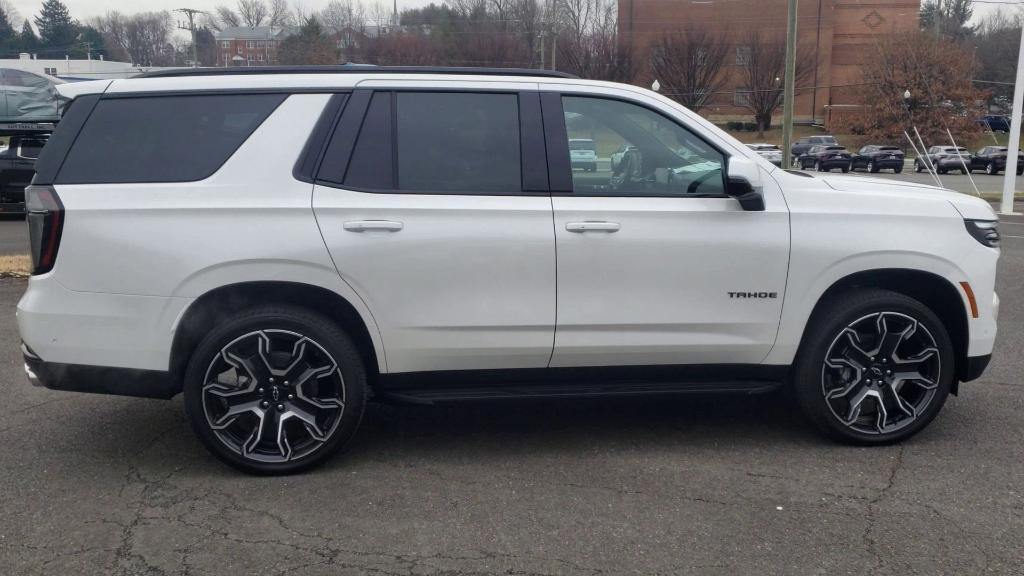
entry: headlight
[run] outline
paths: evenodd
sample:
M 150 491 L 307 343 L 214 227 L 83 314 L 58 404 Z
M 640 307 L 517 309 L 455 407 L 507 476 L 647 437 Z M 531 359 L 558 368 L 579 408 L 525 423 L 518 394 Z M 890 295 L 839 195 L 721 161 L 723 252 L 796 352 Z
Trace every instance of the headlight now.
M 966 219 L 965 224 L 968 232 L 977 240 L 982 244 L 988 247 L 998 248 L 1000 245 L 1000 236 L 998 230 L 998 221 L 984 220 L 972 220 Z

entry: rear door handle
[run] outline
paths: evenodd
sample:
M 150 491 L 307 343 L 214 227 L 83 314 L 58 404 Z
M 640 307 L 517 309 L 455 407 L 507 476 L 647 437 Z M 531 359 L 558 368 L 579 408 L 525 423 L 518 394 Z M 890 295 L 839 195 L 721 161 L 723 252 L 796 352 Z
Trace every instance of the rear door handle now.
M 396 232 L 402 230 L 404 226 L 402 222 L 397 221 L 377 220 L 362 220 L 358 221 L 343 222 L 343 228 L 348 231 L 354 232 L 377 231 L 381 231 Z
M 618 222 L 596 221 L 588 221 L 584 222 L 568 222 L 565 227 L 567 231 L 576 233 L 591 232 L 589 231 L 612 233 L 619 231 L 621 226 Z

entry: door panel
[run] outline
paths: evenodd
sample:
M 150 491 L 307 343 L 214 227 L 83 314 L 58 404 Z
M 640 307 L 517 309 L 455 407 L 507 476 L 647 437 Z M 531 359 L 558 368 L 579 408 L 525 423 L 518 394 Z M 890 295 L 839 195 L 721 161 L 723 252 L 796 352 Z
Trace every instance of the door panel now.
M 723 198 L 643 198 L 553 197 L 558 258 L 557 325 L 552 367 L 619 365 L 712 363 L 758 363 L 766 356 L 775 340 L 785 286 L 789 251 L 788 216 L 784 211 L 744 212 L 735 200 Z M 566 230 L 570 223 L 602 221 L 617 225 L 617 232 Z M 775 293 L 775 298 L 733 298 L 728 292 Z
M 424 195 L 364 193 L 316 185 L 314 192 L 314 208 L 323 236 L 341 276 L 362 297 L 377 322 L 387 356 L 388 372 L 505 368 L 534 368 L 546 366 L 551 355 L 555 312 L 555 262 L 550 197 Z M 385 221 L 379 227 L 362 231 L 346 230 L 363 226 L 366 221 Z
M 614 106 L 602 106 L 577 95 L 566 99 L 564 123 L 568 138 L 594 138 L 599 157 L 597 172 L 572 171 L 573 193 L 553 196 L 558 275 L 557 318 L 552 367 L 619 365 L 761 363 L 773 346 L 779 323 L 789 259 L 789 218 L 781 193 L 772 179 L 764 176 L 765 212 L 745 212 L 736 200 L 725 196 L 722 173 L 727 157 L 683 125 L 678 117 L 649 103 L 634 110 L 620 99 Z M 615 151 L 625 151 L 616 163 L 610 156 Z M 546 106 L 545 125 L 551 120 Z
M 551 201 L 547 191 L 547 170 L 542 150 L 528 143 L 544 142 L 537 93 L 381 91 L 369 95 L 356 90 L 338 122 L 338 129 L 326 150 L 312 202 L 324 239 L 341 277 L 359 294 L 375 318 L 386 351 L 388 372 L 546 367 L 553 347 L 555 312 L 555 250 Z

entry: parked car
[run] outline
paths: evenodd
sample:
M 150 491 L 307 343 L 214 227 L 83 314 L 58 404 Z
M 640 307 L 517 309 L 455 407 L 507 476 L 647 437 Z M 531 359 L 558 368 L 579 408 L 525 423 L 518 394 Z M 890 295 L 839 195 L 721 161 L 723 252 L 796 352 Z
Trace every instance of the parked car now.
M 55 86 L 65 83 L 56 78 L 3 67 L 0 71 L 0 214 L 21 214 L 25 212 L 24 191 L 34 175 L 34 163 L 60 116 L 60 100 Z
M 959 384 L 979 377 L 990 358 L 997 329 L 998 220 L 990 204 L 977 197 L 901 182 L 833 174 L 807 175 L 767 169 L 754 151 L 679 104 L 637 87 L 575 78 L 554 71 L 339 67 L 168 69 L 131 78 L 77 84 L 65 94 L 75 97 L 37 162 L 37 174 L 27 193 L 33 275 L 16 309 L 26 376 L 32 383 L 55 389 L 167 398 L 183 392 L 187 418 L 201 442 L 219 459 L 249 473 L 289 473 L 320 463 L 350 442 L 370 399 L 430 403 L 466 400 L 763 391 L 790 386 L 801 408 L 822 431 L 846 443 L 888 446 L 927 427 Z M 631 142 L 617 173 L 573 171 L 565 121 L 573 114 L 612 142 Z
M 782 166 L 782 152 L 778 146 L 773 144 L 756 143 L 746 145 L 753 150 L 759 155 L 777 166 Z
M 817 145 L 810 149 L 798 159 L 799 169 L 813 168 L 819 172 L 832 170 L 838 168 L 844 173 L 850 171 L 851 161 L 851 155 L 844 147 L 836 145 Z
M 25 189 L 29 184 L 35 172 L 35 162 L 49 137 L 50 128 L 33 131 L 26 130 L 14 131 L 2 136 L 5 131 L 0 129 L 0 214 L 25 214 Z
M 800 156 L 804 154 L 814 146 L 819 145 L 839 145 L 834 137 L 830 135 L 820 135 L 816 136 L 807 136 L 799 138 L 791 147 L 791 157 L 796 167 L 796 159 Z
M 610 163 L 613 171 L 617 171 L 623 157 L 631 150 L 635 149 L 635 147 L 628 143 L 624 143 L 610 156 Z
M 978 123 L 993 132 L 997 132 L 1008 133 L 1010 130 L 1010 118 L 1004 115 L 987 115 L 978 120 Z
M 569 146 L 572 169 L 582 169 L 588 172 L 594 172 L 597 168 L 597 157 L 594 140 L 590 139 L 569 139 Z
M 904 165 L 904 153 L 898 146 L 876 145 L 865 145 L 851 159 L 851 170 L 862 168 L 871 173 L 876 173 L 883 169 L 891 169 L 896 173 L 901 173 Z
M 1006 169 L 1008 153 L 1008 148 L 999 146 L 987 146 L 982 148 L 972 157 L 970 165 L 970 170 L 984 170 L 986 174 L 994 175 Z M 1020 175 L 1024 174 L 1024 153 L 1019 153 L 1016 174 Z
M 962 147 L 940 146 L 933 146 L 928 149 L 927 154 L 929 160 L 932 165 L 939 174 L 945 174 L 951 170 L 959 171 L 963 174 L 967 173 L 972 163 L 972 158 L 968 150 Z M 927 170 L 924 159 L 916 158 L 914 162 L 915 172 L 919 173 Z

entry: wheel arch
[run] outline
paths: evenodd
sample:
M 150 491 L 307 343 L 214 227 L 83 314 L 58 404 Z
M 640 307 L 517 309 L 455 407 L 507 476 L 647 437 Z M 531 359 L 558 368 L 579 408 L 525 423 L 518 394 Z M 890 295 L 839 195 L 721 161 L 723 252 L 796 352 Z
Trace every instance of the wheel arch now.
M 889 290 L 918 300 L 936 314 L 948 332 L 954 348 L 956 373 L 954 384 L 954 394 L 956 390 L 956 383 L 964 377 L 969 340 L 968 312 L 960 291 L 952 282 L 938 274 L 921 270 L 902 268 L 869 269 L 852 273 L 837 280 L 820 296 L 811 312 L 804 330 L 804 338 L 807 332 L 806 326 L 810 326 L 827 303 L 849 291 L 861 288 L 873 288 Z M 801 350 L 805 343 L 802 336 L 800 346 Z
M 172 380 L 180 392 L 185 371 L 193 351 L 203 337 L 210 329 L 240 310 L 262 304 L 289 304 L 309 309 L 325 315 L 339 324 L 353 339 L 363 358 L 370 384 L 374 383 L 376 374 L 387 371 L 382 347 L 371 320 L 365 321 L 358 309 L 342 295 L 321 286 L 291 281 L 247 281 L 217 287 L 204 293 L 186 308 L 177 322 L 170 353 L 169 366 Z

